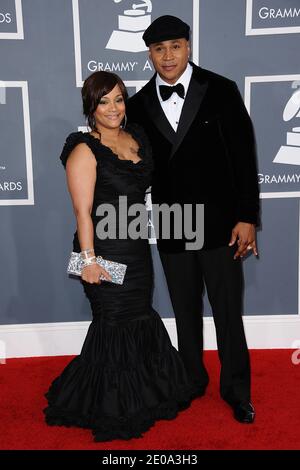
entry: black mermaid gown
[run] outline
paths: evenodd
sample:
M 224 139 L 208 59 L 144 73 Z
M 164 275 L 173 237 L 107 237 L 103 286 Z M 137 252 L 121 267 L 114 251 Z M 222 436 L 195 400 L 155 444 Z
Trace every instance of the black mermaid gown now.
M 192 399 L 202 393 L 189 378 L 177 350 L 172 345 L 161 318 L 151 305 L 153 277 L 150 247 L 146 239 L 98 239 L 95 230 L 94 243 L 96 255 L 126 264 L 127 268 L 123 286 L 104 281 L 99 285 L 81 282 L 91 305 L 93 320 L 89 327 L 80 355 L 74 358 L 52 384 L 46 395 L 48 406 L 44 410 L 46 421 L 49 425 L 77 426 L 92 429 L 95 441 L 103 441 L 139 437 L 153 425 L 156 420 L 175 418 L 179 410 L 186 408 Z M 128 160 L 122 160 L 96 138 L 86 133 L 78 132 L 69 135 L 60 157 L 64 166 L 70 153 L 78 143 L 85 143 L 90 147 L 97 161 L 97 176 L 95 188 L 93 209 L 91 214 L 95 229 L 100 217 L 95 216 L 98 205 L 105 203 L 113 204 L 118 211 L 118 196 L 127 196 L 127 204 L 144 203 L 145 191 L 151 182 L 152 164 L 150 148 L 142 129 L 133 124 L 126 129 L 138 143 L 140 161 L 136 164 Z M 79 252 L 80 246 L 75 232 L 72 250 Z

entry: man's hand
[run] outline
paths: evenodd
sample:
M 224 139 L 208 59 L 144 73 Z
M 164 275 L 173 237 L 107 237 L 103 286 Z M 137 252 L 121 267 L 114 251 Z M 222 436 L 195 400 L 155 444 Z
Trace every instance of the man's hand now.
M 256 244 L 256 234 L 255 227 L 253 224 L 242 222 L 238 222 L 232 231 L 231 239 L 229 245 L 229 246 L 233 246 L 236 241 L 239 249 L 235 252 L 234 259 L 245 256 L 251 249 L 256 257 L 258 254 Z

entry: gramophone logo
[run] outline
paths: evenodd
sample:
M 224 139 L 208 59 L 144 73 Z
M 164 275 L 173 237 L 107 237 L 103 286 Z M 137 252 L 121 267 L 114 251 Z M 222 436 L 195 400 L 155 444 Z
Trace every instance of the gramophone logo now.
M 122 15 L 118 15 L 118 29 L 113 31 L 107 44 L 106 49 L 130 52 L 142 52 L 148 50 L 142 38 L 144 32 L 151 23 L 152 1 L 150 0 L 141 0 L 141 3 L 133 3 L 131 9 L 124 10 Z M 121 3 L 123 0 L 114 0 L 114 3 Z
M 296 165 L 300 165 L 300 127 L 293 127 L 291 132 L 287 132 L 286 141 L 286 145 L 281 146 L 273 162 L 278 163 Z M 294 120 L 294 118 L 300 118 L 300 89 L 293 93 L 293 94 L 288 101 L 283 112 L 283 120 L 286 122 Z

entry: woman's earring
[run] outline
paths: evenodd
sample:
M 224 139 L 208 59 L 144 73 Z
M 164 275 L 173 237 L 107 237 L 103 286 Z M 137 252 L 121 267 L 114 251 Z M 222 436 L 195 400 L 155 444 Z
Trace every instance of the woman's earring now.
M 125 113 L 124 118 L 122 124 L 121 123 L 121 128 L 124 129 L 125 129 L 125 128 L 127 124 L 127 116 Z

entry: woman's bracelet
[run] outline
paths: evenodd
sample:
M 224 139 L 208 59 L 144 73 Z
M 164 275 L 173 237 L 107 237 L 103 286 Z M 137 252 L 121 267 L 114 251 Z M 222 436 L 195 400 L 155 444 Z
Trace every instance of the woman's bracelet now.
M 94 253 L 94 249 L 92 248 L 84 250 L 83 249 L 80 253 L 81 257 L 83 260 L 88 258 L 88 255 L 92 253 L 93 255 Z
M 97 264 L 96 258 L 95 256 L 91 256 L 93 257 L 85 258 L 83 261 L 83 268 L 90 265 L 95 264 Z

